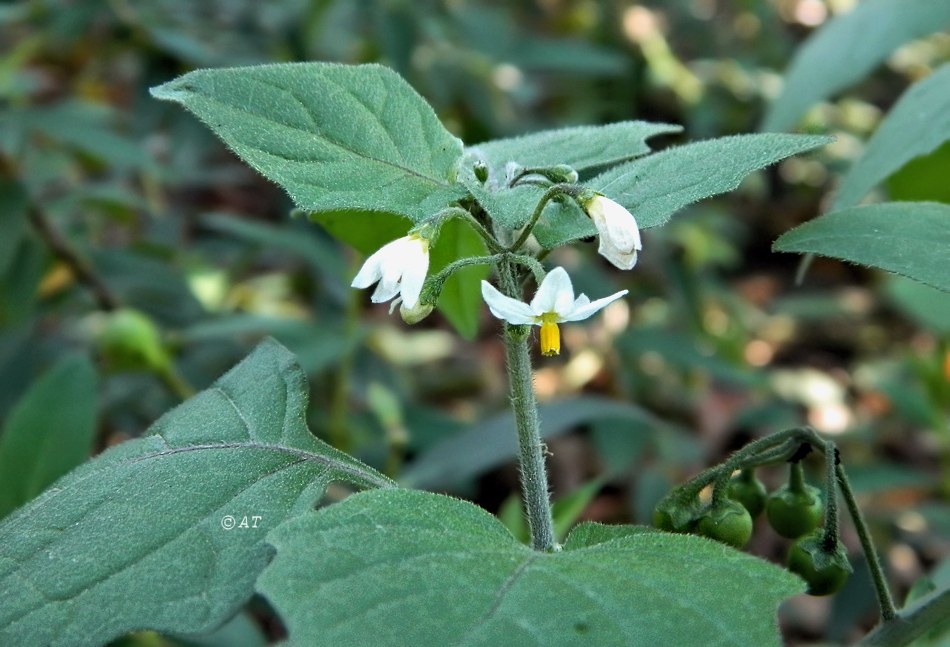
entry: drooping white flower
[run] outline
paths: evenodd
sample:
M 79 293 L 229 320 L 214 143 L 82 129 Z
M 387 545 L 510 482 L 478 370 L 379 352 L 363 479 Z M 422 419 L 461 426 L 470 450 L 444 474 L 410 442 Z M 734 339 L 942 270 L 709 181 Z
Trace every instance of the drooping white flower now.
M 633 268 L 637 261 L 637 252 L 642 249 L 638 226 L 634 217 L 626 208 L 614 201 L 600 194 L 596 194 L 582 205 L 599 232 L 599 245 L 598 252 L 618 268 L 628 270 Z
M 417 305 L 429 266 L 429 240 L 414 232 L 384 245 L 367 259 L 353 280 L 351 286 L 357 288 L 366 288 L 378 282 L 377 287 L 371 298 L 375 304 L 387 301 L 400 294 L 403 307 L 411 309 Z
M 482 281 L 482 296 L 494 316 L 513 324 L 528 324 L 541 326 L 540 336 L 541 350 L 543 355 L 557 355 L 560 351 L 560 334 L 557 324 L 585 319 L 614 301 L 628 293 L 625 289 L 612 295 L 592 302 L 583 293 L 575 299 L 572 283 L 566 271 L 561 267 L 556 267 L 545 276 L 530 304 L 518 300 L 504 295 L 486 281 Z

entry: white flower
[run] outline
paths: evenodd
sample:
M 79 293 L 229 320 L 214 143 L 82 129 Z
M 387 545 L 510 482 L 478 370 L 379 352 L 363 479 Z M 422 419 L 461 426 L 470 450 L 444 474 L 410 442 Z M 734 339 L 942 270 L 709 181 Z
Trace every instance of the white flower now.
M 628 270 L 633 268 L 637 261 L 637 252 L 642 249 L 638 226 L 634 217 L 626 208 L 614 201 L 599 194 L 597 194 L 583 205 L 585 210 L 592 220 L 600 236 L 598 252 L 618 268 Z
M 572 283 L 566 271 L 560 266 L 550 271 L 543 280 L 530 304 L 518 300 L 504 295 L 486 281 L 482 281 L 482 296 L 494 316 L 513 324 L 532 324 L 541 326 L 540 340 L 542 355 L 557 355 L 560 351 L 560 336 L 557 324 L 585 319 L 615 300 L 627 294 L 627 290 L 620 291 L 610 296 L 591 302 L 583 293 L 575 300 Z
M 378 285 L 371 298 L 375 304 L 387 301 L 400 294 L 404 308 L 413 309 L 418 302 L 428 269 L 429 261 L 429 240 L 417 234 L 410 234 L 386 244 L 367 259 L 350 285 L 356 288 L 367 288 L 378 281 Z

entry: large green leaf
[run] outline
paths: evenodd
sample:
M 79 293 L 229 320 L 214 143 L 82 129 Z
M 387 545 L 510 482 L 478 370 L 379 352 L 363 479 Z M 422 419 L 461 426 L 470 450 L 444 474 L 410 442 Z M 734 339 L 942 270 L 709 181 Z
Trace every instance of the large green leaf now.
M 783 234 L 773 245 L 774 251 L 813 253 L 880 268 L 909 277 L 945 291 L 950 291 L 950 205 L 925 202 L 906 202 L 902 203 L 885 203 L 854 207 L 831 213 L 805 223 Z
M 869 190 L 914 158 L 930 153 L 950 138 L 950 64 L 946 64 L 934 73 L 905 92 L 868 142 L 863 155 L 851 168 L 841 184 L 830 211 L 836 211 L 857 204 Z
M 497 519 L 472 504 L 441 495 L 409 490 L 363 492 L 325 509 L 291 520 L 268 535 L 278 554 L 259 580 L 258 589 L 270 600 L 290 628 L 289 644 L 321 647 L 421 645 L 551 647 L 579 645 L 615 646 L 646 645 L 769 647 L 780 645 L 774 614 L 781 599 L 803 591 L 802 583 L 786 571 L 748 555 L 703 538 L 657 532 L 612 532 L 581 527 L 579 539 L 569 538 L 560 553 L 541 553 L 518 543 Z
M 0 436 L 0 518 L 36 496 L 59 477 L 89 458 L 95 436 L 97 407 L 97 376 L 91 363 L 84 355 L 72 354 L 63 358 L 32 384 L 9 417 Z
M 831 137 L 784 134 L 751 134 L 708 140 L 672 148 L 620 165 L 601 174 L 587 182 L 587 186 L 619 202 L 632 211 L 641 228 L 655 227 L 666 223 L 674 212 L 694 202 L 735 189 L 746 175 L 794 155 L 832 142 Z
M 254 581 L 272 556 L 263 536 L 289 517 L 310 509 L 331 481 L 345 481 L 361 487 L 389 487 L 392 481 L 313 437 L 305 426 L 307 380 L 287 350 L 269 340 L 207 390 L 157 420 L 147 437 L 123 443 L 66 475 L 31 503 L 10 515 L 0 526 L 0 645 L 41 646 L 99 645 L 128 631 L 146 629 L 179 633 L 206 632 L 230 617 L 252 594 Z
M 313 211 L 346 209 L 395 212 L 419 219 L 438 209 L 438 199 L 432 207 L 431 200 L 443 193 L 450 197 L 462 149 L 461 141 L 446 131 L 428 104 L 394 71 L 378 65 L 351 66 L 329 63 L 298 63 L 195 71 L 151 90 L 154 97 L 180 103 L 203 121 L 244 160 L 268 178 L 284 187 L 300 208 Z
M 857 82 L 870 72 L 896 48 L 907 41 L 942 30 L 950 24 L 950 4 L 944 0 L 864 0 L 849 13 L 832 19 L 810 37 L 797 52 L 787 72 L 783 91 L 770 108 L 763 122 L 761 131 L 782 131 L 793 127 L 807 110 L 816 103 Z
M 517 137 L 488 141 L 469 148 L 468 153 L 484 160 L 492 171 L 503 177 L 508 162 L 514 162 L 523 167 L 534 168 L 566 164 L 578 171 L 593 167 L 619 163 L 647 153 L 651 150 L 644 140 L 660 134 L 679 132 L 682 128 L 676 125 L 638 121 L 627 121 L 601 126 L 583 126 L 544 131 Z

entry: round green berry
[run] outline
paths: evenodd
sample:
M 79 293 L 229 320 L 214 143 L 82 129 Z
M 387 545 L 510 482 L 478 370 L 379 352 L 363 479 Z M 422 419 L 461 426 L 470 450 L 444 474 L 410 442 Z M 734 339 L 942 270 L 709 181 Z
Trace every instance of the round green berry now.
M 807 593 L 814 596 L 823 596 L 833 594 L 843 587 L 852 571 L 844 548 L 839 541 L 832 547 L 826 547 L 822 531 L 817 530 L 799 539 L 790 549 L 787 560 L 788 569 L 802 578 L 808 585 Z
M 751 537 L 753 528 L 753 521 L 747 509 L 740 503 L 727 498 L 721 503 L 708 509 L 699 519 L 695 529 L 699 534 L 737 548 L 745 547 Z

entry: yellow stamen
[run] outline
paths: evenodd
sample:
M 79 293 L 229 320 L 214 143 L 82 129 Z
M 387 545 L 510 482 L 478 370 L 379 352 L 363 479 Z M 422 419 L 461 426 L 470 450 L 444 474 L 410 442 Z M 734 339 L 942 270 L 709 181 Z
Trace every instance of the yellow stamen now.
M 560 337 L 558 324 L 546 318 L 542 321 L 540 333 L 540 343 L 542 355 L 551 356 L 559 355 L 560 351 Z

